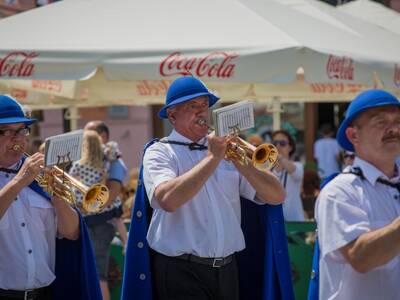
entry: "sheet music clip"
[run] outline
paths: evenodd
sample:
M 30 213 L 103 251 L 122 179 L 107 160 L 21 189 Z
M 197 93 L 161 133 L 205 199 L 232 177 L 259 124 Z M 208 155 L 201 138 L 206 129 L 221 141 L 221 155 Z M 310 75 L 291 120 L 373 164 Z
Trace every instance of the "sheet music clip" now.
M 240 131 L 240 127 L 239 124 L 237 124 L 235 125 L 227 127 L 229 128 L 229 134 L 234 136 L 238 136 L 239 135 L 241 130 Z
M 216 109 L 212 112 L 212 116 L 213 122 L 215 129 L 215 134 L 218 136 L 225 136 L 229 135 L 233 131 L 235 135 L 240 132 L 254 127 L 254 102 L 245 100 L 234 104 L 226 106 Z
M 81 159 L 81 152 L 83 137 L 83 129 L 47 138 L 45 141 L 45 166 L 47 167 L 55 165 L 61 166 L 64 170 L 66 166 L 74 161 Z

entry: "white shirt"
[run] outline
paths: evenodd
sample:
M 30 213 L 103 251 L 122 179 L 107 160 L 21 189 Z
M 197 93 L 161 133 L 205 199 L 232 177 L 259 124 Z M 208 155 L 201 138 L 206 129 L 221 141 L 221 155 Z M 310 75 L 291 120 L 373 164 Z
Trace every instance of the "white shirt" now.
M 337 157 L 340 152 L 340 147 L 336 139 L 332 138 L 321 138 L 315 142 L 314 147 L 314 156 L 318 162 L 319 174 L 321 178 L 325 178 L 332 174 L 340 171 L 340 167 L 338 162 Z
M 280 171 L 273 170 L 273 173 L 276 174 L 280 181 L 286 192 L 286 196 L 285 200 L 283 204 L 283 212 L 285 221 L 303 221 L 305 220 L 303 207 L 301 198 L 300 196 L 304 171 L 303 166 L 300 162 L 294 162 L 295 166 L 295 171 L 290 175 L 286 170 Z
M 350 174 L 340 174 L 324 187 L 317 201 L 316 208 L 316 216 L 318 227 L 318 235 L 320 246 L 320 280 L 319 285 L 320 299 L 329 299 L 352 300 L 357 299 L 370 300 L 383 299 L 387 300 L 394 299 L 400 299 L 399 285 L 400 281 L 400 257 L 396 257 L 386 264 L 363 274 L 354 270 L 341 254 L 339 249 L 351 242 L 362 234 L 382 227 L 387 225 L 400 216 L 400 201 L 399 192 L 394 188 L 375 182 L 380 177 L 387 179 L 385 175 L 366 161 L 356 158 L 353 166 L 361 168 L 366 179 L 362 179 L 356 175 Z M 390 180 L 394 182 L 399 181 L 399 177 Z M 345 171 L 349 170 L 349 166 Z
M 160 253 L 170 256 L 176 256 L 187 253 L 203 257 L 225 257 L 246 247 L 240 224 L 241 219 L 240 202 L 240 195 L 248 199 L 254 199 L 256 192 L 246 179 L 237 171 L 233 164 L 226 161 L 221 161 L 217 169 L 209 178 L 204 185 L 194 197 L 172 213 L 162 210 L 154 196 L 154 192 L 157 186 L 164 182 L 175 178 L 189 171 L 206 156 L 207 151 L 190 151 L 187 146 L 168 144 L 157 142 L 146 151 L 143 164 L 144 168 L 144 181 L 148 197 L 151 205 L 154 209 L 152 218 L 147 237 L 150 247 Z M 167 139 L 190 143 L 191 141 L 178 133 L 174 130 Z M 203 138 L 199 143 L 206 145 L 207 138 Z
M 55 278 L 55 246 L 57 227 L 54 208 L 47 200 L 29 188 L 25 187 L 19 194 L 16 200 L 14 201 L 0 220 L 0 289 L 24 290 L 37 288 L 48 286 Z M 4 187 L 15 175 L 7 173 L 0 172 L 0 188 Z

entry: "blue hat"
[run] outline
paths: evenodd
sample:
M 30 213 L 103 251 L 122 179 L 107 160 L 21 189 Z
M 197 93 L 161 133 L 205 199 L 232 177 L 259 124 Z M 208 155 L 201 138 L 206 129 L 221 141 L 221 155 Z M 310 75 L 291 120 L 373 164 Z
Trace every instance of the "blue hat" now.
M 23 123 L 28 126 L 37 121 L 36 119 L 26 118 L 21 106 L 19 105 L 17 101 L 8 95 L 0 95 L 0 124 L 6 124 Z
M 387 106 L 391 105 L 400 107 L 400 102 L 396 97 L 389 93 L 383 90 L 374 89 L 365 91 L 358 95 L 350 104 L 347 110 L 345 118 L 342 123 L 337 133 L 337 139 L 341 147 L 349 151 L 355 151 L 353 145 L 348 139 L 345 133 L 346 129 L 357 116 L 362 112 L 368 109 L 376 107 Z
M 167 109 L 171 107 L 188 101 L 201 96 L 209 96 L 209 106 L 213 105 L 220 99 L 210 92 L 201 81 L 196 78 L 191 76 L 177 78 L 171 85 L 168 90 L 166 99 L 166 103 L 161 109 L 158 114 L 160 118 L 167 118 Z

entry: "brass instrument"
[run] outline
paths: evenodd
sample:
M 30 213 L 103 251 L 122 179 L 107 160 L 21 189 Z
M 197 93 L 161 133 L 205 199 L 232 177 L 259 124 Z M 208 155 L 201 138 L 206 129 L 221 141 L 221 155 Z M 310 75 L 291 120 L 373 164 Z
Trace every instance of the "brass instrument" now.
M 80 182 L 76 179 L 57 166 L 53 166 L 52 168 L 46 169 L 40 174 L 35 179 L 38 183 L 50 196 L 54 195 L 62 199 L 71 205 L 76 207 L 77 203 L 74 193 L 77 189 L 83 195 L 82 204 L 83 209 L 88 212 L 93 213 L 100 211 L 109 198 L 109 190 L 104 184 L 95 184 L 89 187 Z M 25 156 L 30 157 L 28 153 L 22 151 L 21 145 L 16 144 L 11 148 L 15 151 L 21 151 Z
M 227 158 L 239 161 L 242 164 L 248 164 L 247 158 L 251 159 L 254 166 L 260 165 L 264 165 L 268 169 L 272 169 L 276 164 L 278 160 L 278 151 L 276 147 L 272 144 L 266 143 L 262 144 L 257 147 L 249 143 L 242 139 L 238 135 L 238 130 L 234 130 L 232 134 L 235 139 L 229 143 L 226 153 Z M 207 124 L 205 120 L 199 120 L 199 125 L 206 125 L 209 129 L 213 130 L 213 128 Z

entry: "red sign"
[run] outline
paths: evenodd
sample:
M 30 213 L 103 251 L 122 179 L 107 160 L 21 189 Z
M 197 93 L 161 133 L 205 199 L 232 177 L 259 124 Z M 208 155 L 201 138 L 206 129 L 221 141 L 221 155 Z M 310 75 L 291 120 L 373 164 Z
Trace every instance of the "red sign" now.
M 236 64 L 233 62 L 239 55 L 220 51 L 215 52 L 212 52 L 202 57 L 185 57 L 179 52 L 174 52 L 167 57 L 160 63 L 159 70 L 161 76 L 188 75 L 193 75 L 197 77 L 205 77 L 230 78 L 234 76 Z
M 329 79 L 353 80 L 354 78 L 354 70 L 353 61 L 351 58 L 347 57 L 338 57 L 331 55 L 330 54 L 326 67 L 326 71 Z
M 61 80 L 32 80 L 31 84 L 32 88 L 39 89 L 47 91 L 56 92 L 60 93 L 61 92 L 63 88 L 63 84 Z
M 354 84 L 334 83 L 311 83 L 310 85 L 311 89 L 311 92 L 321 94 L 330 94 L 339 93 L 337 94 L 358 93 L 366 88 L 363 85 L 359 84 Z
M 4 58 L 0 58 L 0 77 L 29 77 L 33 75 L 35 71 L 35 66 L 32 62 L 33 59 L 40 55 L 34 52 L 28 53 L 20 51 L 15 51 L 17 52 L 12 52 L 5 56 Z
M 136 89 L 139 95 L 142 96 L 165 96 L 169 87 L 171 83 L 169 80 L 154 81 L 146 80 L 142 80 L 136 85 Z
M 397 64 L 395 64 L 394 75 L 394 84 L 398 87 L 400 87 L 400 66 Z

